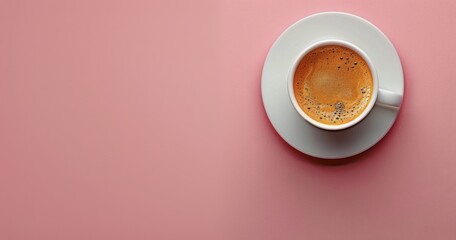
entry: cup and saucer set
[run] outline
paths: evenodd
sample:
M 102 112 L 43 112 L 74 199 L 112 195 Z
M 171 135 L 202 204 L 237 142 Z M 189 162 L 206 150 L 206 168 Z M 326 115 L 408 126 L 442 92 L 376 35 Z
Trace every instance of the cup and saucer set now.
M 269 51 L 262 71 L 261 87 L 263 103 L 268 117 L 274 128 L 285 141 L 300 152 L 314 157 L 326 159 L 337 159 L 353 156 L 369 149 L 381 140 L 392 127 L 400 110 L 404 91 L 404 79 L 400 59 L 394 47 L 388 38 L 376 26 L 364 19 L 351 14 L 338 12 L 324 12 L 309 16 L 296 22 L 285 30 L 275 42 Z M 294 91 L 294 79 L 298 66 L 305 56 L 314 50 L 326 46 L 339 46 L 351 50 L 364 59 L 371 74 L 372 81 L 370 101 L 366 103 L 362 111 L 353 120 L 340 124 L 329 124 L 316 119 L 303 110 L 298 101 Z

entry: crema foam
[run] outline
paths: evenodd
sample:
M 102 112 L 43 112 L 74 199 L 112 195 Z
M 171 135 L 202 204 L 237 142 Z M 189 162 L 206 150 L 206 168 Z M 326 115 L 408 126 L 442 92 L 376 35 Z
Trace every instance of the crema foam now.
M 306 115 L 321 123 L 333 125 L 338 125 L 350 122 L 358 117 L 365 109 L 371 100 L 373 88 L 373 77 L 368 65 L 364 59 L 354 51 L 345 47 L 334 45 L 327 45 L 315 49 L 306 54 L 299 63 L 295 72 L 293 86 L 294 94 L 299 105 Z

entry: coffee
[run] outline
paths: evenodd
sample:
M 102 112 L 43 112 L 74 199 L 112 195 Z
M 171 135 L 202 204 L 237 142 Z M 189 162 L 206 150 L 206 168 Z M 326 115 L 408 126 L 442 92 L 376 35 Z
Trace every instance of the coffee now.
M 368 105 L 372 97 L 373 85 L 373 77 L 368 65 L 364 59 L 357 53 L 351 49 L 342 46 L 334 45 L 327 45 L 315 49 L 306 54 L 299 63 L 296 69 L 293 80 L 293 88 L 297 103 L 307 116 L 323 124 L 338 125 L 350 122 L 358 117 L 365 109 Z

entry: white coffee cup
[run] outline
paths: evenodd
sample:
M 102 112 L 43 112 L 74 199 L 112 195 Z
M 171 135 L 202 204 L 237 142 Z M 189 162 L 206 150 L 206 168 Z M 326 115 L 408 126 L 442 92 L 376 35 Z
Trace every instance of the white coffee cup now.
M 367 54 L 354 44 L 345 41 L 332 39 L 330 40 L 325 40 L 316 42 L 301 52 L 293 63 L 289 71 L 288 78 L 288 90 L 290 99 L 295 109 L 306 121 L 315 126 L 327 130 L 342 130 L 351 127 L 355 125 L 365 118 L 376 104 L 385 107 L 400 107 L 403 96 L 388 90 L 382 89 L 379 88 L 379 79 L 375 67 L 372 63 Z M 336 45 L 345 47 L 351 49 L 361 56 L 367 62 L 373 78 L 373 89 L 371 99 L 367 106 L 361 114 L 351 121 L 340 125 L 332 125 L 319 122 L 313 119 L 302 110 L 297 101 L 294 93 L 293 82 L 296 69 L 303 57 L 311 51 L 319 47 L 325 46 L 328 45 Z

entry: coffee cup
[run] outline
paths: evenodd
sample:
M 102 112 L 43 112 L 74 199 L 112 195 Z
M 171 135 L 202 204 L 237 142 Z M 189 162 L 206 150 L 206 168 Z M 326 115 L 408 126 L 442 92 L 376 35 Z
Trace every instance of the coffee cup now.
M 396 108 L 400 107 L 403 96 L 386 89 L 379 88 L 379 81 L 376 69 L 369 57 L 362 49 L 354 44 L 341 40 L 332 39 L 315 42 L 301 52 L 291 65 L 288 76 L 288 91 L 290 99 L 295 109 L 303 119 L 314 126 L 326 130 L 342 130 L 353 126 L 359 123 L 368 115 L 375 105 Z

